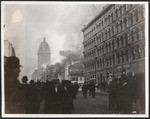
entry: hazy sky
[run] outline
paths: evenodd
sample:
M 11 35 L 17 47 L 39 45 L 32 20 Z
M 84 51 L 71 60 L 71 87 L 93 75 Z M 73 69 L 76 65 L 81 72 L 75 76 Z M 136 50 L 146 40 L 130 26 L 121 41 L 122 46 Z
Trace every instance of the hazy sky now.
M 4 40 L 9 40 L 13 45 L 15 47 L 16 55 L 20 60 L 22 66 L 20 78 L 24 75 L 26 75 L 30 78 L 31 75 L 36 68 L 37 70 L 37 54 L 40 43 L 42 42 L 44 37 L 46 37 L 46 41 L 49 43 L 51 50 L 51 64 L 55 64 L 56 62 L 60 62 L 62 58 L 59 54 L 60 49 L 61 50 L 78 50 L 82 53 L 82 46 L 83 36 L 81 30 L 83 27 L 83 25 L 85 25 L 100 12 L 105 5 L 100 3 L 91 3 L 89 4 L 85 3 L 79 4 L 81 3 L 65 3 L 61 2 L 61 3 L 57 2 L 53 3 L 51 2 L 44 4 L 44 2 L 41 3 L 43 4 L 37 4 L 37 2 L 33 3 L 28 2 L 28 4 L 22 4 L 18 3 L 14 4 L 3 4 L 3 23 L 5 24 L 4 33 Z

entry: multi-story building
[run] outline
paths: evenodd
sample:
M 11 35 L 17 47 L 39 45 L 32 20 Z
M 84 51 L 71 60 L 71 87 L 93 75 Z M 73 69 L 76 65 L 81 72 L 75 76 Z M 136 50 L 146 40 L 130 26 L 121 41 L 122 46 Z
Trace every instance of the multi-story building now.
M 112 4 L 110 5 L 106 5 L 100 13 L 95 17 L 86 25 L 84 27 L 82 30 L 84 38 L 83 43 L 84 50 L 83 52 L 84 56 L 84 60 L 85 72 L 84 71 L 85 79 L 88 80 L 94 78 L 98 82 L 102 80 L 102 79 L 107 80 L 109 76 L 110 72 L 118 76 L 120 76 L 122 67 L 123 68 L 133 71 L 136 74 L 145 72 L 145 5 L 143 4 Z
M 15 56 L 15 50 L 13 46 L 8 40 L 4 40 L 4 56 L 8 57 L 13 56 Z
M 46 42 L 45 37 L 42 43 L 41 41 L 38 52 L 38 69 L 42 67 L 42 65 L 46 65 L 45 66 L 50 64 L 51 55 L 50 51 L 50 47 L 48 43 Z
M 41 42 L 39 46 L 38 52 L 37 56 L 38 54 L 38 68 L 35 70 L 34 71 L 32 74 L 31 79 L 35 81 L 39 80 L 43 82 L 46 82 L 47 78 L 47 75 L 49 74 L 45 74 L 46 70 L 46 69 L 48 66 L 49 64 L 50 66 L 51 55 L 50 51 L 50 47 L 48 43 L 46 41 L 44 36 L 43 42 Z
M 15 53 L 15 49 L 11 43 L 7 40 L 4 40 L 4 64 L 5 64 L 8 57 L 12 56 L 16 56 Z
M 76 62 L 71 61 L 73 62 L 69 65 L 70 64 L 67 64 L 67 68 L 65 68 L 65 72 L 66 76 L 65 75 L 65 80 L 69 80 L 73 83 L 77 82 L 81 88 L 81 86 L 82 86 L 84 82 L 84 78 L 83 74 L 84 70 L 84 66 L 82 62 L 80 61 L 74 61 Z

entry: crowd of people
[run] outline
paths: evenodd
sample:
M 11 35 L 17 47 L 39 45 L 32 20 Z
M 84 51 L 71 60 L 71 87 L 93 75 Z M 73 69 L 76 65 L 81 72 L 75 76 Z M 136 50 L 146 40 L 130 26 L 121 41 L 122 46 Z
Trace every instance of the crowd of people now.
M 94 82 L 92 80 L 89 84 L 86 82 L 83 84 L 82 89 L 83 95 L 86 100 L 87 96 L 87 92 L 88 93 L 90 94 L 88 95 L 93 97 L 91 98 L 95 98 L 95 89 L 96 87 Z
M 122 71 L 122 74 L 120 78 L 118 78 L 114 76 L 112 76 L 112 80 L 109 85 L 108 88 L 109 86 L 108 94 L 109 92 L 109 109 L 117 110 L 122 111 L 122 113 L 128 114 L 133 113 L 138 113 L 134 110 L 133 105 L 134 104 L 132 103 L 137 102 L 138 96 L 138 83 L 135 77 L 134 76 L 133 72 L 129 71 L 128 73 L 124 68 Z
M 74 109 L 74 105 L 73 100 L 77 98 L 76 96 L 78 93 L 79 86 L 78 83 L 72 83 L 68 80 L 62 80 L 60 83 L 59 79 L 52 80 L 48 80 L 45 82 L 39 82 L 41 81 L 34 82 L 34 80 L 31 80 L 30 83 L 27 83 L 28 79 L 28 77 L 23 75 L 22 82 L 21 84 L 18 79 L 20 71 L 20 67 L 22 67 L 18 58 L 13 56 L 7 59 L 4 67 L 5 79 L 4 84 L 5 82 L 4 88 L 5 86 L 5 113 L 8 114 L 36 114 L 41 113 L 50 114 L 69 114 L 73 113 Z M 127 73 L 125 69 L 124 70 L 123 68 L 121 77 L 119 78 L 112 76 L 112 81 L 108 84 L 106 83 L 108 82 L 103 82 L 103 86 L 104 86 L 108 85 L 109 102 L 109 109 L 118 110 L 122 110 L 124 114 L 125 113 L 132 113 L 133 109 L 133 103 L 140 99 L 141 106 L 142 105 L 144 105 L 144 93 L 144 88 L 139 90 L 139 85 L 136 78 L 135 79 L 134 74 L 133 72 L 129 72 Z M 87 96 L 87 92 L 93 98 L 95 98 L 95 91 L 96 87 L 95 83 L 92 81 L 89 83 L 85 82 L 82 87 L 83 96 L 86 100 Z M 41 108 L 41 104 L 43 104 L 42 107 L 43 108 L 41 112 L 40 112 Z M 143 81 L 140 83 L 144 85 Z M 105 91 L 106 87 L 102 89 Z M 141 96 L 138 95 L 141 94 Z M 145 86 L 140 86 L 143 87 Z
M 13 56 L 8 58 L 5 65 L 5 113 L 8 114 L 36 114 L 41 113 L 50 114 L 70 114 L 74 111 L 74 107 L 73 100 L 76 99 L 76 96 L 78 92 L 79 87 L 77 83 L 71 83 L 70 81 L 66 80 L 62 80 L 62 82 L 59 81 L 59 79 L 55 79 L 50 81 L 43 82 L 37 81 L 39 82 L 34 82 L 34 80 L 31 80 L 30 83 L 27 83 L 28 79 L 28 77 L 23 75 L 22 82 L 21 84 L 18 79 L 20 71 L 20 66 L 21 68 L 20 62 L 18 58 Z M 44 100 L 43 106 L 42 104 L 43 109 L 40 113 L 41 108 L 41 105 Z
M 108 88 L 108 85 L 107 80 L 106 82 L 104 78 L 102 81 L 98 83 L 97 88 L 99 90 L 102 92 L 106 92 Z

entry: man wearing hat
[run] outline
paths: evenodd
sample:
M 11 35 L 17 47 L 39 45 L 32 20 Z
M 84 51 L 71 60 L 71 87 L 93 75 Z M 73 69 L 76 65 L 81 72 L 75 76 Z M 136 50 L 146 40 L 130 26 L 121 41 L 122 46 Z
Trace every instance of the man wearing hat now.
M 20 70 L 21 64 L 20 66 L 20 62 L 18 58 L 14 56 L 10 57 L 9 56 L 4 67 L 5 73 L 5 113 L 10 114 L 24 113 L 24 107 L 21 103 L 21 96 L 22 98 L 21 93 L 21 85 L 18 80 L 17 78 L 19 77 Z

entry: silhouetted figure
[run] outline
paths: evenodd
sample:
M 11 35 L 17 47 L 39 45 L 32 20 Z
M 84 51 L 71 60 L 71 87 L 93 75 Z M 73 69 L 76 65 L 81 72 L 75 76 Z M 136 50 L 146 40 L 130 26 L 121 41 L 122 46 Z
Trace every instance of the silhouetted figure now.
M 48 114 L 57 114 L 61 113 L 61 104 L 59 96 L 58 85 L 55 81 L 50 81 L 52 82 L 47 82 L 46 88 L 47 86 L 46 90 L 46 94 L 45 99 L 46 97 L 45 102 L 45 113 Z
M 5 86 L 4 85 L 5 91 L 5 113 L 8 114 L 20 114 L 25 113 L 25 107 L 22 101 L 23 101 L 22 96 L 21 84 L 20 83 L 17 78 L 18 78 L 20 71 L 20 62 L 18 58 L 14 56 L 10 57 L 9 56 L 4 67 L 5 69 L 5 82 L 4 80 Z
M 104 79 L 103 84 L 103 91 L 105 92 L 106 91 L 107 83 Z
M 27 113 L 31 114 L 35 114 L 38 113 L 37 97 L 37 92 L 36 87 L 34 81 L 35 80 L 31 80 L 29 86 L 28 85 L 27 96 Z
M 75 82 L 74 85 L 74 98 L 75 100 L 78 93 L 79 86 L 77 82 Z
M 86 97 L 88 89 L 88 88 L 86 83 L 84 83 L 82 87 L 82 90 L 84 98 L 86 99 L 87 95 Z
M 60 91 L 59 89 L 60 93 L 59 94 L 61 98 L 62 112 L 62 114 L 71 114 L 73 112 L 74 108 L 73 102 L 74 94 L 73 95 L 74 89 L 73 85 L 70 85 L 70 81 L 64 80 L 63 80 L 61 85 L 58 87 L 60 87 Z
M 21 87 L 22 92 L 23 102 L 25 106 L 25 111 L 27 114 L 27 95 L 28 83 L 27 85 L 28 77 L 27 76 L 23 76 L 22 81 L 22 86 L 21 84 L 22 88 Z
M 90 81 L 89 88 L 90 95 L 92 95 L 92 98 L 95 98 L 95 83 L 92 81 L 91 83 Z
M 117 100 L 118 102 L 117 97 L 118 90 L 117 87 L 117 83 L 118 79 L 117 78 L 113 78 L 109 85 L 109 91 L 108 89 L 109 97 L 109 109 L 116 109 L 117 105 Z
M 102 85 L 102 81 L 98 83 L 98 88 L 102 93 L 102 87 L 103 89 Z

